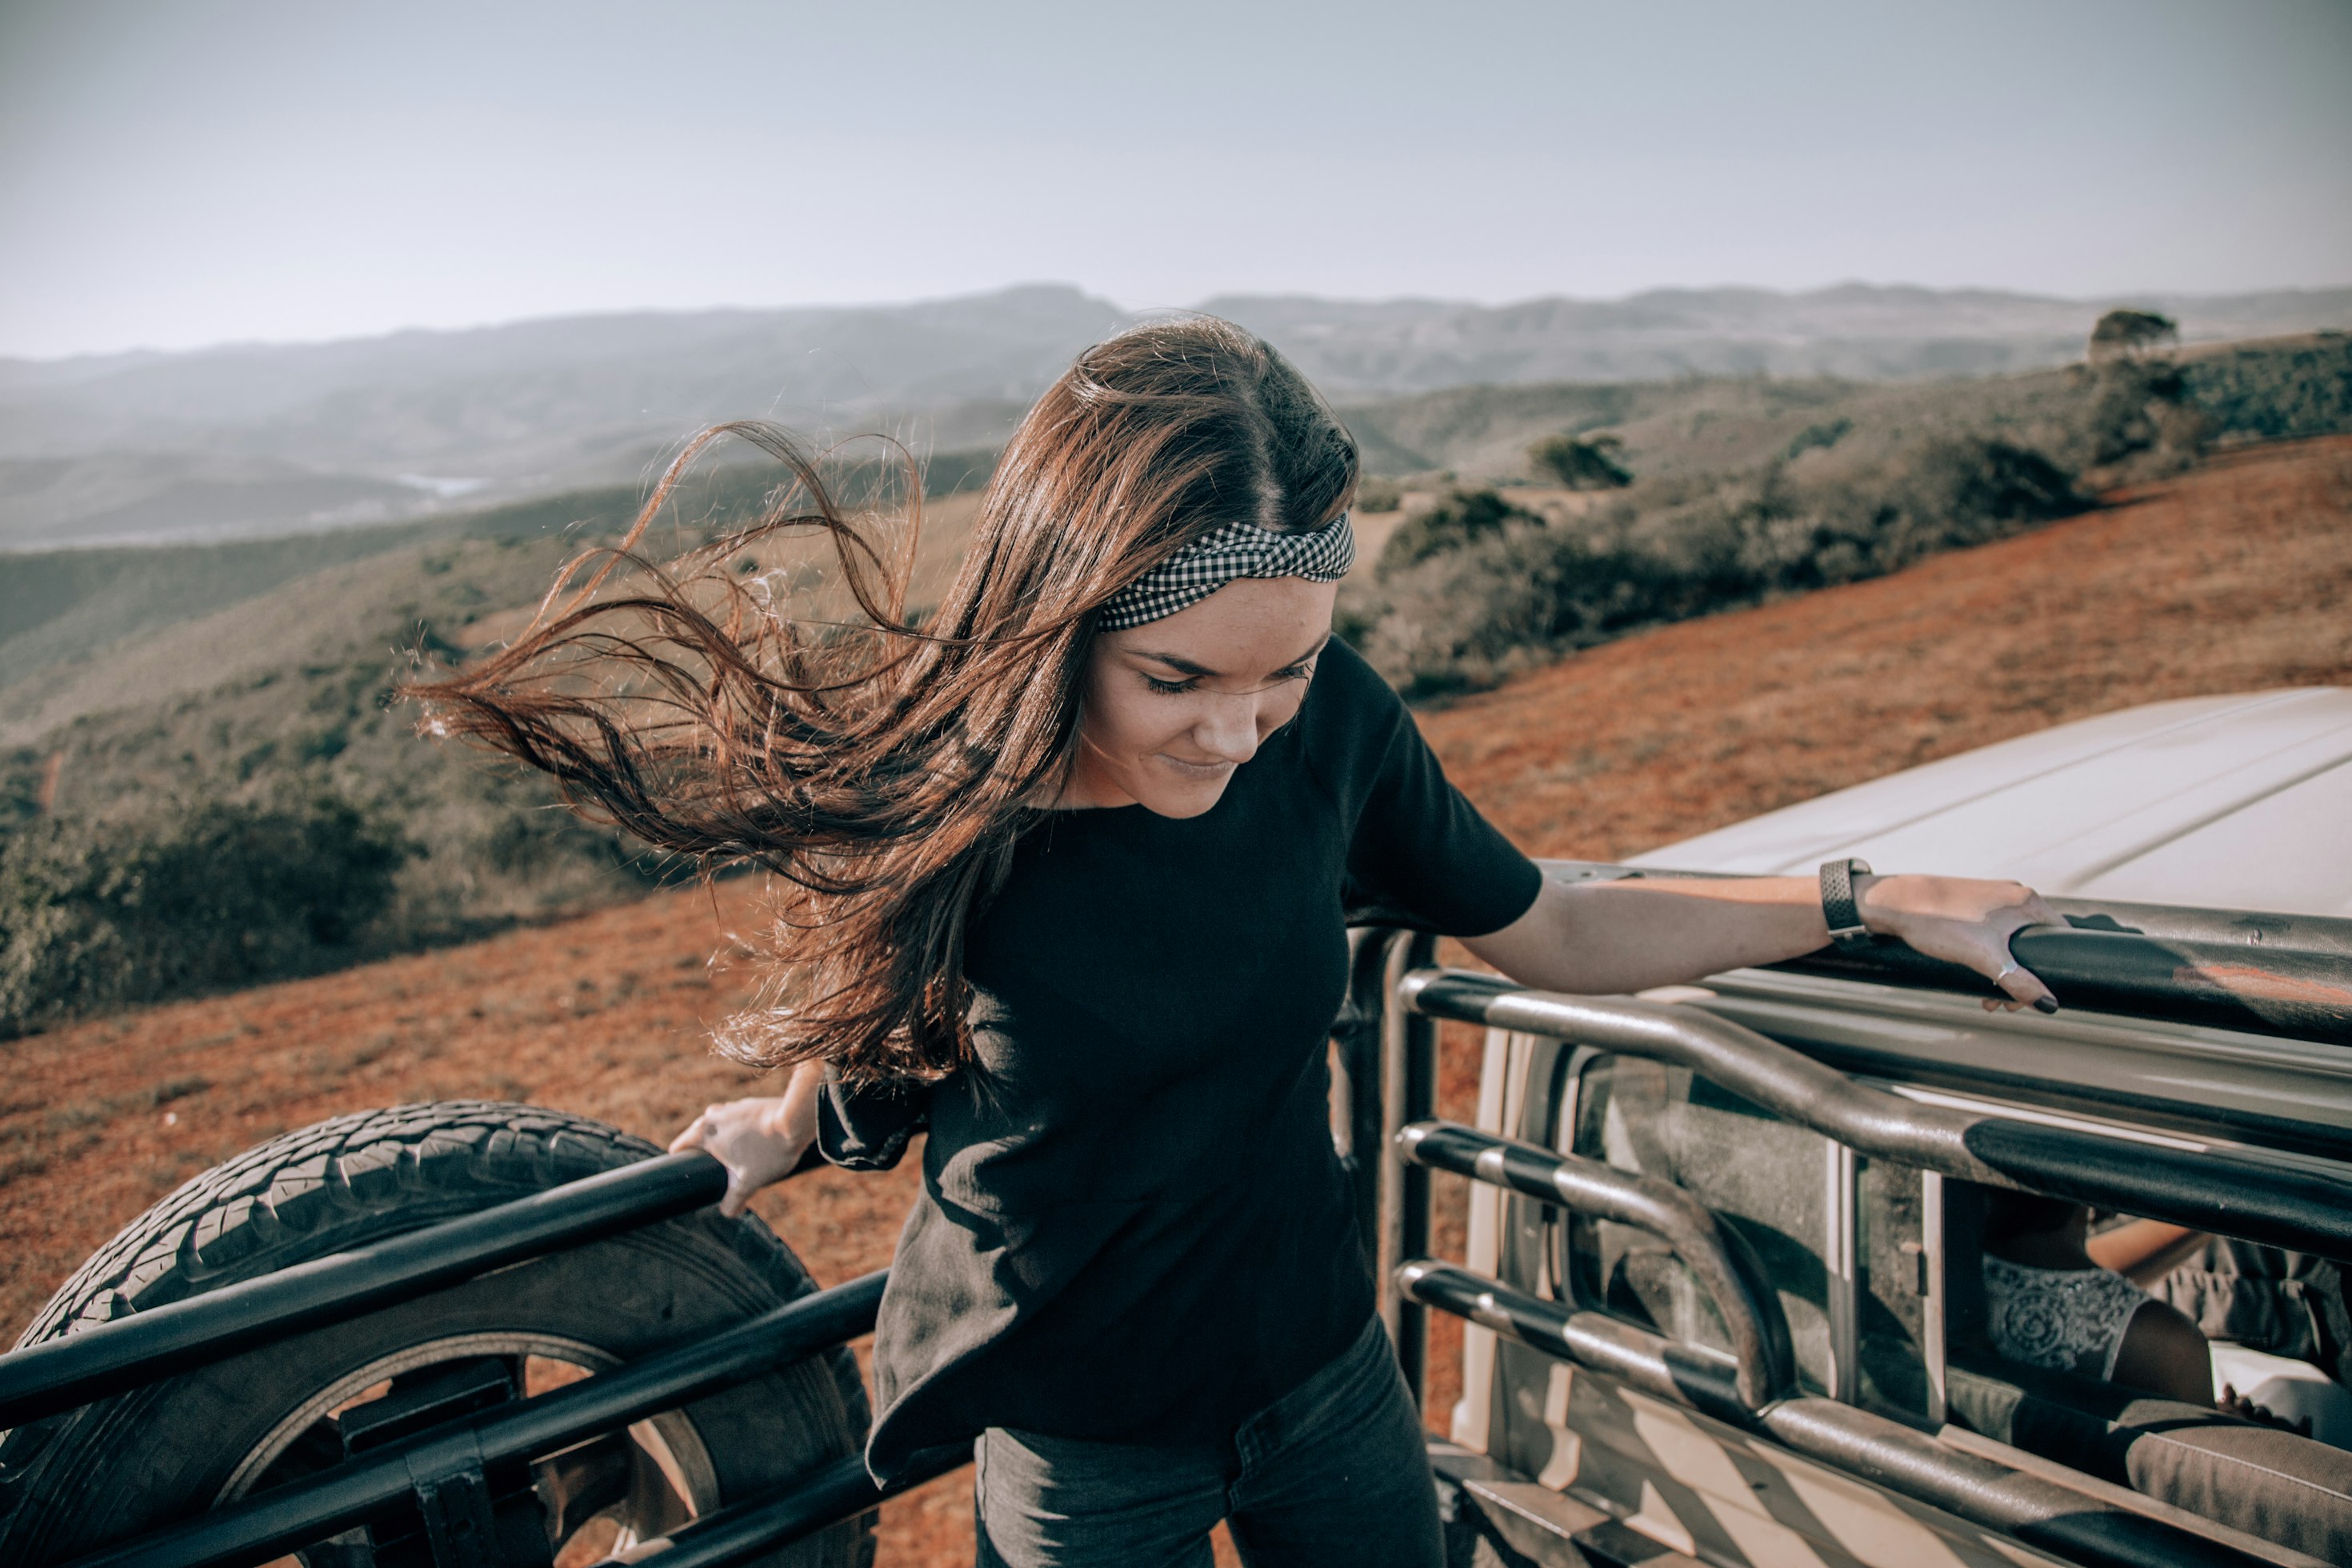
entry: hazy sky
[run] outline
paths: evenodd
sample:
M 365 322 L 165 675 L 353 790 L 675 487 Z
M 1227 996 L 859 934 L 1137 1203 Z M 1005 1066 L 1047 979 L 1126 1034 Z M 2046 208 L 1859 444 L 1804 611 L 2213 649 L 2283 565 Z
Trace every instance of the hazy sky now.
M 356 4 L 350 0 L 0 0 L 0 354 L 327 337 L 583 310 L 898 300 L 1066 279 L 1131 307 L 1185 304 L 1226 290 L 1507 299 L 1733 282 L 1800 289 L 1851 279 L 2085 294 L 2352 284 L 2352 0 L 1893 5 L 1350 3 L 793 4 Z

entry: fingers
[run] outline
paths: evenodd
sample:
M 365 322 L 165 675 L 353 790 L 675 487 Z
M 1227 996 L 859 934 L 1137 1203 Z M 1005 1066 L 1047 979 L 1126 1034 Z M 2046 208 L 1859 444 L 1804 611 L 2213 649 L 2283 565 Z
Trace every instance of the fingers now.
M 2047 1014 L 2057 1012 L 2059 1005 L 2054 995 L 2043 983 L 2029 970 L 2011 962 L 1992 976 L 1993 981 L 2006 994 L 2007 1001 L 1993 1004 L 2011 1012 L 2027 1005 Z
M 2059 1011 L 2059 1005 L 2053 992 L 2031 971 L 2017 963 L 2009 953 L 2009 945 L 2020 931 L 2033 926 L 2064 924 L 2063 920 L 2034 889 L 2028 888 L 2018 906 L 2021 918 L 2000 939 L 2005 965 L 1991 977 L 2007 995 L 2007 1000 L 1988 1004 L 2011 1012 L 2028 1005 L 2047 1015 Z
M 706 1136 L 715 1129 L 712 1119 L 719 1108 L 716 1105 L 709 1105 L 674 1137 L 667 1146 L 668 1152 L 676 1152 L 705 1146 Z

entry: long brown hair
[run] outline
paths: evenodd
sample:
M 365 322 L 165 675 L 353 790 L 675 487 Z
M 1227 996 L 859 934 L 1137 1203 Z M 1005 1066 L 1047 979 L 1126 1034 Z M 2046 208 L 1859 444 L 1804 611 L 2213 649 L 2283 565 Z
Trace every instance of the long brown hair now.
M 719 1033 L 724 1053 L 760 1067 L 825 1058 L 850 1082 L 941 1076 L 967 1058 L 964 931 L 1021 836 L 1060 790 L 1076 747 L 1085 661 L 1099 609 L 1122 588 L 1209 531 L 1238 520 L 1279 531 L 1318 529 L 1349 504 L 1358 474 L 1356 443 L 1301 374 L 1262 340 L 1217 318 L 1193 317 L 1136 327 L 1084 353 L 1022 421 L 983 495 L 963 561 L 935 612 L 915 626 L 907 605 L 913 539 L 893 552 L 835 503 L 819 463 L 781 430 L 749 423 L 708 430 L 679 456 L 620 545 L 575 559 L 522 636 L 474 668 L 409 689 L 426 704 L 425 731 L 483 742 L 552 775 L 572 808 L 710 866 L 751 863 L 781 878 L 771 977 L 757 1004 Z M 730 433 L 782 461 L 791 477 L 754 523 L 660 567 L 635 553 L 650 522 L 697 454 Z M 793 531 L 820 531 L 832 544 L 835 583 L 856 605 L 852 625 L 801 622 L 726 570 L 750 545 Z

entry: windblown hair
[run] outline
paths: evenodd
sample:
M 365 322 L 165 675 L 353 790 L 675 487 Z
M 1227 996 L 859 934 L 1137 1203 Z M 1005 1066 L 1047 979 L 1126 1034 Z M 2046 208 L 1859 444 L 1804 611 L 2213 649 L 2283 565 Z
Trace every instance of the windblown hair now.
M 1301 374 L 1255 335 L 1213 317 L 1145 324 L 1085 352 L 1024 416 L 982 499 L 967 553 L 940 605 L 917 626 L 908 606 L 919 487 L 902 548 L 889 552 L 834 500 L 819 463 L 780 429 L 747 422 L 706 430 L 672 465 L 624 541 L 570 563 L 522 636 L 474 668 L 408 690 L 425 705 L 425 731 L 484 742 L 551 775 L 574 810 L 712 868 L 748 863 L 773 873 L 780 894 L 761 996 L 719 1033 L 722 1052 L 762 1068 L 823 1058 L 851 1083 L 938 1078 L 969 1058 L 963 952 L 968 921 L 1001 879 L 1015 842 L 1060 792 L 1076 751 L 1087 652 L 1106 601 L 1203 534 L 1239 520 L 1281 532 L 1318 529 L 1347 507 L 1357 481 L 1356 443 Z M 791 475 L 755 522 L 660 567 L 635 553 L 649 524 L 697 455 L 729 434 L 769 452 Z M 848 626 L 797 620 L 756 581 L 739 583 L 726 564 L 772 535 L 823 533 L 859 618 Z

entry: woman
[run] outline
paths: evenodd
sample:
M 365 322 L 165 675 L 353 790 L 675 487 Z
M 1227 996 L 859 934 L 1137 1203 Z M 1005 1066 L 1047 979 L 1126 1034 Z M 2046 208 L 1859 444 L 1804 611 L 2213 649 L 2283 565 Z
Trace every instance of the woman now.
M 1830 939 L 1812 879 L 1551 884 L 1449 785 L 1399 700 L 1330 629 L 1336 584 L 1351 561 L 1356 444 L 1308 384 L 1267 345 L 1226 322 L 1202 317 L 1135 329 L 1085 353 L 1025 416 L 983 499 L 961 572 L 919 631 L 904 616 L 904 580 L 825 499 L 816 474 L 771 432 L 746 431 L 792 463 L 810 507 L 754 530 L 824 529 L 863 619 L 858 632 L 796 627 L 716 569 L 755 539 L 720 541 L 698 576 L 570 605 L 479 669 L 428 689 L 438 728 L 486 740 L 554 774 L 573 802 L 670 849 L 763 865 L 791 891 L 776 927 L 773 989 L 720 1038 L 740 1060 L 793 1068 L 782 1096 L 713 1106 L 676 1139 L 726 1163 L 730 1214 L 816 1149 L 839 1165 L 885 1168 L 925 1129 L 923 1192 L 903 1231 L 877 1332 L 869 1468 L 885 1479 L 925 1454 L 974 1444 L 982 1563 L 1201 1563 L 1220 1517 L 1252 1563 L 1435 1564 L 1440 1537 L 1419 1423 L 1374 1314 L 1374 1289 L 1327 1128 L 1326 1037 L 1346 984 L 1346 925 L 1370 918 L 1449 933 L 1517 981 L 1570 993 L 1620 993 L 1802 954 Z M 2007 954 L 2011 933 L 2052 913 L 2016 883 L 1863 876 L 1854 884 L 1861 924 L 1993 976 L 2014 1005 L 2055 1004 Z
M 1987 1190 L 1983 1266 L 1988 1337 L 1996 1352 L 2005 1358 L 2116 1384 L 2197 1405 L 2214 1405 L 2210 1347 L 2195 1323 L 2099 1256 L 2099 1245 L 2089 1235 L 2090 1210 L 2068 1200 L 2015 1192 Z M 2112 1241 L 2105 1250 L 2113 1258 L 2122 1248 Z M 2233 1397 L 2229 1407 L 2244 1414 Z

